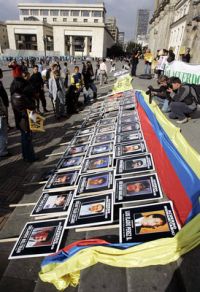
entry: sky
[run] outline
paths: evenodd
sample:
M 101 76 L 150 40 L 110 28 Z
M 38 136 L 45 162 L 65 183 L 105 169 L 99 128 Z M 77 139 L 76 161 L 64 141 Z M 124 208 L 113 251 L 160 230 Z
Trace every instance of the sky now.
M 119 31 L 125 32 L 125 37 L 126 41 L 132 40 L 134 39 L 136 23 L 137 15 L 137 9 L 150 9 L 153 13 L 154 7 L 154 0 L 104 0 L 105 5 L 107 12 L 107 16 L 115 16 L 117 20 L 117 24 L 119 28 Z M 86 1 L 80 0 L 22 0 L 0 0 L 0 21 L 9 20 L 15 20 L 19 19 L 17 4 L 20 3 L 55 3 L 53 4 L 60 3 L 79 3 L 86 4 L 102 2 L 103 1 L 87 0 Z

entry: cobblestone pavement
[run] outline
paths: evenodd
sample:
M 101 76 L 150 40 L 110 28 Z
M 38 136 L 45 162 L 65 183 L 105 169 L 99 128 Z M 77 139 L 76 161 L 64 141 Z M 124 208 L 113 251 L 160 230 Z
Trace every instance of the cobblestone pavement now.
M 59 156 L 46 157 L 45 155 L 64 151 L 65 146 L 58 146 L 61 142 L 70 140 L 76 130 L 81 124 L 85 115 L 84 110 L 79 114 L 74 115 L 68 119 L 64 119 L 58 122 L 54 118 L 52 111 L 45 115 L 46 133 L 39 133 L 34 135 L 34 141 L 35 151 L 41 160 L 31 164 L 22 161 L 20 151 L 20 141 L 19 132 L 13 128 L 9 133 L 9 150 L 13 155 L 7 159 L 0 159 L 0 238 L 12 238 L 18 236 L 25 223 L 30 220 L 29 215 L 33 206 L 11 209 L 8 205 L 17 203 L 21 200 L 22 203 L 32 203 L 36 201 L 42 189 L 42 185 L 35 185 L 34 182 L 38 180 L 45 171 L 53 168 Z M 199 249 L 195 249 L 177 262 L 164 266 L 157 266 L 144 268 L 124 269 L 111 267 L 99 264 L 85 270 L 81 274 L 80 285 L 76 288 L 69 288 L 65 291 L 84 292 L 98 292 L 102 291 L 109 292 L 145 292 L 149 291 L 168 292 L 195 292 L 200 291 L 200 283 L 199 279 L 200 263 L 197 259 L 200 254 Z M 57 291 L 54 287 L 48 284 L 41 282 L 38 278 L 38 274 L 40 267 L 41 258 L 8 261 L 7 258 L 13 246 L 14 242 L 7 242 L 5 243 L 0 243 L 0 291 L 12 292 L 46 292 Z M 200 138 L 199 134 L 200 120 L 199 110 L 195 117 L 188 123 L 181 126 L 182 132 L 195 149 L 200 153 Z M 72 229 L 63 241 L 69 244 L 76 240 L 105 235 L 105 231 L 97 232 L 87 232 L 75 233 Z M 132 87 L 145 90 L 150 82 L 135 77 Z M 99 95 L 106 94 L 112 87 L 114 79 L 110 77 L 109 85 L 104 88 L 99 89 Z M 10 72 L 5 72 L 4 77 L 4 83 L 7 89 L 11 81 Z M 13 115 L 10 109 L 9 116 L 10 125 L 14 126 Z M 48 101 L 48 110 L 52 107 L 50 101 Z M 107 231 L 106 234 L 114 234 L 114 231 Z M 151 80 L 151 84 L 155 84 L 155 80 Z M 143 71 L 140 64 L 139 72 Z M 120 62 L 117 67 L 121 67 Z

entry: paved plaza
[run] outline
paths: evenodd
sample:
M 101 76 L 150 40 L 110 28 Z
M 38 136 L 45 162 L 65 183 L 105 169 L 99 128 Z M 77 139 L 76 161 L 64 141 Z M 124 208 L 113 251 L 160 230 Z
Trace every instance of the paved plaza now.
M 36 154 L 39 156 L 39 161 L 30 164 L 23 161 L 21 157 L 20 142 L 20 134 L 15 128 L 9 131 L 8 149 L 13 154 L 10 158 L 0 159 L 0 238 L 12 239 L 18 236 L 26 222 L 31 221 L 29 216 L 32 210 L 33 206 L 10 208 L 9 204 L 26 203 L 35 203 L 42 191 L 43 186 L 36 183 L 46 171 L 53 169 L 60 156 L 47 156 L 50 154 L 63 152 L 66 146 L 60 146 L 61 143 L 70 141 L 86 116 L 84 110 L 77 114 L 73 115 L 68 119 L 63 119 L 58 122 L 54 117 L 51 103 L 47 95 L 48 105 L 47 107 L 50 112 L 45 115 L 46 132 L 34 134 L 34 146 Z M 68 288 L 64 291 L 73 292 L 150 292 L 156 291 L 161 292 L 200 292 L 200 250 L 197 248 L 180 258 L 177 262 L 162 266 L 154 266 L 142 268 L 133 268 L 131 269 L 119 268 L 98 264 L 81 272 L 80 285 L 75 288 Z M 14 241 L 0 243 L 0 291 L 4 292 L 52 292 L 57 290 L 52 285 L 41 282 L 38 275 L 42 258 L 23 259 L 8 261 L 8 256 L 14 244 Z M 200 153 L 200 137 L 199 133 L 200 125 L 200 109 L 199 108 L 191 120 L 187 123 L 180 126 L 182 133 L 195 150 Z M 94 231 L 77 233 L 73 230 L 70 230 L 63 239 L 62 246 L 69 244 L 77 240 L 108 235 L 118 235 L 118 230 L 113 229 L 106 231 Z M 133 81 L 133 89 L 146 90 L 148 85 L 156 85 L 156 80 L 143 80 L 136 77 Z M 98 87 L 98 97 L 102 96 L 110 92 L 114 83 L 114 78 L 110 74 L 109 79 L 109 84 L 101 88 Z M 3 82 L 8 91 L 12 79 L 10 71 L 5 71 Z M 10 108 L 9 115 L 9 119 L 10 125 L 14 127 L 14 122 L 12 110 Z M 141 62 L 138 69 L 138 74 L 143 73 L 143 63 Z M 119 61 L 116 68 L 121 69 L 122 65 Z

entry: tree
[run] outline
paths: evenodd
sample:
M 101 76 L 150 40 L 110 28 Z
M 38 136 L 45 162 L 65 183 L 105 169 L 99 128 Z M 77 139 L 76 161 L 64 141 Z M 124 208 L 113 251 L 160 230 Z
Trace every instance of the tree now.
M 109 48 L 107 52 L 107 56 L 112 58 L 115 57 L 119 57 L 124 55 L 124 51 L 122 46 L 119 44 L 115 44 L 110 48 Z
M 132 54 L 134 52 L 132 51 L 137 51 L 138 50 L 142 51 L 142 46 L 141 45 L 136 43 L 132 41 L 129 41 L 127 44 L 126 51 L 128 54 Z

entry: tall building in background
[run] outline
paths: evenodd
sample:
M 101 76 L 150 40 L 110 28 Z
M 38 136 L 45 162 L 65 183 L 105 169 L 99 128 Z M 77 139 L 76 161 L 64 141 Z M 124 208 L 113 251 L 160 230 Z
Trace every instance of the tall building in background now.
M 0 54 L 4 52 L 2 51 L 6 49 L 9 47 L 8 40 L 7 28 L 5 23 L 0 21 Z
M 123 46 L 124 45 L 125 37 L 125 32 L 119 32 L 118 37 L 118 43 L 122 45 Z
M 136 34 L 136 38 L 140 35 L 145 35 L 147 34 L 149 21 L 150 15 L 150 10 L 144 9 L 140 9 L 139 11 L 138 9 L 137 20 L 137 25 Z
M 107 28 L 113 37 L 116 43 L 118 42 L 119 29 L 118 29 L 116 21 L 116 18 L 111 16 L 112 17 L 107 17 L 106 19 L 106 23 L 105 23 Z

